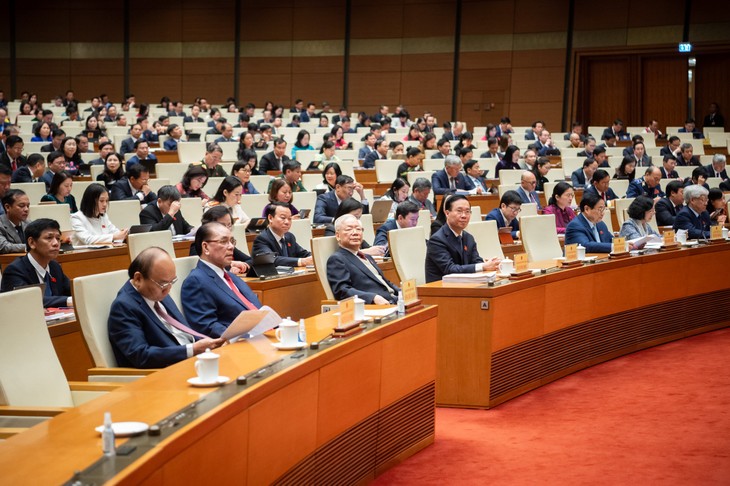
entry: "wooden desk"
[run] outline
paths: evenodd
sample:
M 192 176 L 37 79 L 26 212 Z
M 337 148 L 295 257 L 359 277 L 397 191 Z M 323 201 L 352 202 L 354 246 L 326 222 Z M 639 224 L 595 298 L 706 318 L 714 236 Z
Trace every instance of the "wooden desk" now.
M 362 184 L 367 183 L 377 183 L 377 175 L 375 169 L 359 169 L 354 169 L 355 177 L 356 181 Z
M 573 372 L 622 355 L 672 340 L 730 325 L 726 309 L 730 302 L 730 244 L 716 245 L 596 263 L 570 270 L 562 270 L 494 287 L 435 283 L 419 286 L 419 296 L 425 303 L 440 305 L 437 369 L 437 403 L 446 406 L 486 408 L 494 406 Z
M 115 421 L 140 421 L 153 424 L 202 398 L 192 421 L 176 429 L 148 449 L 140 447 L 127 459 L 135 461 L 117 473 L 107 484 L 267 484 L 278 481 L 300 484 L 366 483 L 378 474 L 434 442 L 434 393 L 437 308 L 431 306 L 315 352 L 278 352 L 264 337 L 219 348 L 221 374 L 232 378 L 252 373 L 274 362 L 273 373 L 250 378 L 247 388 L 231 383 L 220 389 L 192 388 L 185 381 L 194 375 L 194 358 L 178 363 L 62 414 L 0 444 L 0 484 L 60 484 L 70 479 L 75 471 L 85 469 L 102 457 L 100 436 L 93 429 L 102 422 L 104 411 L 110 411 Z M 307 321 L 309 340 L 320 340 L 329 334 L 337 316 L 321 315 Z M 127 462 L 120 455 L 115 462 L 120 469 Z

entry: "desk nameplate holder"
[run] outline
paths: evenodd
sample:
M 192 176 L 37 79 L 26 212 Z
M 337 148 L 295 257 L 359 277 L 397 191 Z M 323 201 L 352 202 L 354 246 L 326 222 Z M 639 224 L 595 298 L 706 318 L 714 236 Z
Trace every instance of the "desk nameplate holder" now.
M 668 251 L 673 251 L 678 250 L 682 247 L 676 240 L 676 234 L 674 230 L 669 230 L 662 233 L 663 242 L 659 249 L 661 252 Z
M 614 237 L 612 244 L 612 250 L 610 254 L 609 253 L 609 258 L 613 260 L 618 259 L 629 258 L 630 254 L 626 249 L 626 241 L 624 237 Z
M 707 242 L 711 245 L 715 245 L 724 243 L 728 243 L 725 239 L 722 234 L 722 230 L 723 226 L 720 225 L 710 226 L 710 238 Z
M 577 244 L 570 244 L 565 246 L 565 259 L 560 262 L 560 267 L 566 269 L 579 267 L 583 265 L 582 261 L 578 259 Z
M 407 313 L 420 309 L 424 307 L 421 300 L 418 299 L 417 290 L 416 279 L 411 279 L 401 283 L 401 288 L 405 304 L 405 309 Z
M 362 331 L 361 325 L 363 321 L 355 318 L 355 297 L 352 297 L 338 302 L 339 312 L 338 323 L 337 327 L 333 328 L 333 336 L 339 338 L 348 336 Z
M 534 276 L 532 271 L 528 267 L 528 257 L 527 253 L 514 254 L 514 260 L 515 270 L 512 272 L 510 274 L 509 280 L 513 281 L 517 281 L 526 279 Z
M 324 350 L 343 341 L 342 339 L 329 336 L 320 341 L 311 343 L 310 347 L 289 354 L 258 369 L 241 376 L 211 391 L 201 398 L 174 412 L 155 424 L 151 424 L 150 429 L 145 434 L 129 437 L 124 445 L 134 446 L 134 450 L 127 455 L 105 456 L 100 450 L 100 459 L 90 465 L 84 470 L 76 471 L 63 486 L 90 486 L 106 483 L 123 470 L 157 447 L 161 443 L 187 425 L 248 388 L 256 385 L 262 380 L 300 363 L 302 359 L 311 357 Z M 373 330 L 401 316 L 392 315 L 362 325 L 361 331 Z M 260 339 L 269 339 L 260 335 Z

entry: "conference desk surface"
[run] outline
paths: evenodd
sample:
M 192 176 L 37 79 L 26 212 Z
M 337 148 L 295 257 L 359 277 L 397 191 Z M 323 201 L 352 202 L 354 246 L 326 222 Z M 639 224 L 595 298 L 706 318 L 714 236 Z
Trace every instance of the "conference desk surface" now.
M 437 378 L 437 403 L 446 406 L 485 408 L 491 407 L 583 368 L 644 348 L 730 325 L 726 310 L 730 304 L 730 243 L 710 245 L 612 260 L 605 259 L 573 269 L 551 269 L 544 274 L 518 281 L 499 281 L 496 286 L 435 283 L 418 286 L 419 297 L 424 303 L 439 305 L 440 311 L 438 339 Z M 532 268 L 554 267 L 556 262 L 531 263 Z
M 154 424 L 202 399 L 201 403 L 188 410 L 191 422 L 180 419 L 162 426 L 161 443 L 150 443 L 148 437 L 129 440 L 139 448 L 129 459 L 116 456 L 117 466 L 133 461 L 128 467 L 116 472 L 109 484 L 267 484 L 277 481 L 295 484 L 352 484 L 366 481 L 434 441 L 434 392 L 437 308 L 427 307 L 335 343 L 324 342 L 318 351 L 276 351 L 266 335 L 220 348 L 220 373 L 234 380 L 220 389 L 190 387 L 185 380 L 195 375 L 193 358 L 183 361 L 70 410 L 0 443 L 0 484 L 60 484 L 70 479 L 77 470 L 85 470 L 101 457 L 101 438 L 93 429 L 102 423 L 103 413 L 109 411 L 115 421 L 139 421 Z M 338 320 L 334 314 L 322 314 L 306 320 L 309 341 L 325 340 Z M 236 377 L 247 375 L 248 385 L 236 385 Z

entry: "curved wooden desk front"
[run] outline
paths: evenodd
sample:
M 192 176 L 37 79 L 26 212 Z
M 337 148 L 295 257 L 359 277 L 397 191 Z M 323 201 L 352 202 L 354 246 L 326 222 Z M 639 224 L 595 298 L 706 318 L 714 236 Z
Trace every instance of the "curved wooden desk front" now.
M 730 304 L 730 243 L 595 263 L 571 270 L 563 270 L 495 287 L 433 283 L 418 287 L 419 296 L 424 303 L 440 305 L 439 320 L 437 370 L 437 404 L 447 406 L 489 408 L 571 373 L 618 356 L 672 340 L 730 325 L 727 309 Z
M 261 380 L 235 393 L 233 397 L 176 431 L 115 476 L 110 484 L 267 484 L 278 481 L 300 484 L 362 483 L 434 441 L 434 394 L 437 308 L 428 307 L 327 348 Z M 84 470 L 101 457 L 101 438 L 93 429 L 102 422 L 104 411 L 111 411 L 114 421 L 142 421 L 153 424 L 210 393 L 211 389 L 191 388 L 185 381 L 195 375 L 193 357 L 62 414 L 0 444 L 0 484 L 60 484 L 70 479 L 76 470 Z M 276 351 L 264 336 L 257 345 L 245 341 L 218 349 L 221 374 L 232 378 L 252 372 L 293 353 Z M 307 320 L 308 338 L 312 341 L 326 338 L 337 321 L 334 315 L 322 314 Z

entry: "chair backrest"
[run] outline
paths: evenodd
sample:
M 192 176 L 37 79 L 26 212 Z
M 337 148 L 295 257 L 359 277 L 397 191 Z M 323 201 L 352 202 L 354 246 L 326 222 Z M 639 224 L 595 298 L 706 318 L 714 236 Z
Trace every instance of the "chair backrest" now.
M 246 230 L 246 226 L 242 224 L 234 224 L 231 229 L 232 236 L 236 239 L 236 247 L 241 251 L 248 255 L 251 255 L 251 248 L 247 240 Z
M 294 235 L 299 245 L 308 250 L 311 251 L 312 228 L 310 219 L 301 219 L 297 220 L 292 220 L 292 224 L 289 231 Z
M 109 341 L 108 332 L 108 318 L 111 305 L 120 289 L 128 279 L 127 269 L 117 271 L 86 276 L 78 277 L 73 280 L 74 299 L 77 318 L 86 342 L 96 367 L 110 368 L 118 366 Z
M 470 223 L 482 221 L 483 219 L 481 212 L 481 207 L 476 205 L 475 205 L 471 207 Z
M 76 200 L 78 205 L 80 205 L 83 195 L 87 187 L 93 184 L 99 184 L 103 185 L 103 182 L 94 180 L 92 181 L 74 181 L 72 185 L 71 194 Z
M 90 168 L 90 175 L 92 180 L 96 180 L 99 175 L 103 173 L 104 169 L 104 165 L 91 165 Z
M 538 214 L 537 209 L 537 203 L 523 203 L 521 206 L 521 210 L 518 216 L 518 220 L 525 216 L 530 216 Z
M 310 222 L 313 217 L 313 213 L 316 202 L 317 196 L 316 192 L 307 191 L 305 192 L 299 192 L 295 194 L 292 202 L 297 209 L 310 209 L 312 213 L 310 216 Z
M 207 195 L 211 198 L 215 196 L 220 185 L 226 177 L 209 177 L 205 185 L 205 191 Z
M 467 228 L 467 232 L 474 236 L 479 254 L 483 259 L 497 257 L 504 258 L 504 255 L 499 238 L 497 222 L 493 220 L 470 223 Z
M 11 184 L 11 188 L 21 190 L 25 192 L 29 199 L 31 205 L 39 203 L 41 198 L 46 194 L 46 190 L 45 183 L 41 182 L 36 183 L 15 183 Z
M 625 218 L 625 212 L 628 208 L 631 203 L 636 198 L 623 198 L 614 200 L 614 205 L 616 213 L 617 222 L 619 226 L 618 231 L 620 231 L 620 227 L 623 225 Z
M 397 177 L 397 168 L 403 161 L 397 160 L 377 159 L 375 163 L 376 178 L 379 183 L 392 183 Z
M 419 215 L 417 225 L 423 228 L 424 230 L 426 240 L 430 239 L 431 223 L 431 217 L 429 209 L 423 209 L 419 211 Z
M 322 175 L 318 173 L 303 173 L 301 178 L 303 186 L 309 191 L 314 191 L 315 187 L 321 183 L 322 183 Z
M 606 225 L 608 229 L 612 234 L 615 230 L 613 227 L 612 215 L 611 217 L 612 212 L 611 212 L 607 207 L 605 211 L 604 211 L 602 220 Z
M 133 225 L 140 225 L 140 219 L 139 215 L 141 211 L 141 206 L 138 200 L 121 200 L 119 201 L 110 201 L 108 205 L 107 211 L 109 219 L 117 228 L 129 228 Z
M 369 244 L 372 245 L 375 239 L 375 235 L 373 221 L 371 214 L 363 214 L 360 219 L 363 227 L 363 241 L 365 241 Z
M 159 178 L 168 179 L 172 185 L 176 185 L 180 182 L 188 167 L 186 164 L 174 163 L 160 163 L 156 165 L 156 177 Z
M 268 194 L 262 193 L 263 194 L 246 195 L 242 196 L 240 203 L 241 207 L 248 216 L 253 218 L 256 217 L 261 217 L 265 206 L 269 203 Z M 298 207 L 296 203 L 293 204 Z
M 521 181 L 522 174 L 524 170 L 513 170 L 501 170 L 499 174 L 500 185 L 519 185 Z
M 29 219 L 34 220 L 42 218 L 49 218 L 55 220 L 59 223 L 61 231 L 67 231 L 72 230 L 70 218 L 70 209 L 68 204 L 45 204 L 41 205 L 30 205 Z
M 153 178 L 149 179 L 148 184 L 151 190 L 155 192 L 158 192 L 160 188 L 161 187 L 165 185 L 170 185 L 171 184 L 169 179 L 163 178 L 156 178 L 152 179 Z
M 419 225 L 414 227 L 388 231 L 389 249 L 401 282 L 415 278 L 418 285 L 425 284 L 426 235 L 424 228 Z
M 160 231 L 134 234 L 128 235 L 128 245 L 130 260 L 134 260 L 135 257 L 145 249 L 154 246 L 162 248 L 173 258 L 175 257 L 175 252 L 172 240 L 172 234 L 169 230 Z
M 0 332 L 3 336 L 0 340 L 0 405 L 20 406 L 69 407 L 74 405 L 68 383 L 53 346 L 44 317 L 44 309 L 40 287 L 33 287 L 0 294 Z
M 185 165 L 202 160 L 205 155 L 206 146 L 206 142 L 186 142 L 184 143 L 179 143 L 177 148 L 179 161 Z
M 255 188 L 258 192 L 262 194 L 266 194 L 272 177 L 268 175 L 251 175 L 249 181 Z M 308 190 L 312 190 L 309 187 L 305 186 Z
M 185 279 L 196 266 L 199 260 L 198 256 L 190 256 L 175 258 L 172 254 L 176 268 L 176 275 L 179 281 L 171 287 L 170 295 L 179 309 L 182 309 L 181 290 L 182 284 Z
M 525 216 L 520 221 L 520 235 L 527 253 L 530 261 L 548 260 L 562 256 L 562 251 L 557 234 L 555 215 L 545 215 Z
M 203 213 L 202 199 L 198 197 L 192 198 L 183 198 L 180 200 L 181 204 L 181 211 L 187 221 L 192 225 L 197 226 L 201 220 Z
M 314 265 L 321 285 L 328 300 L 334 300 L 334 296 L 327 277 L 327 260 L 338 248 L 338 243 L 333 235 L 328 237 L 321 237 L 312 239 L 311 242 Z
M 609 182 L 609 188 L 611 188 L 620 199 L 626 196 L 630 182 L 628 179 L 611 179 Z

